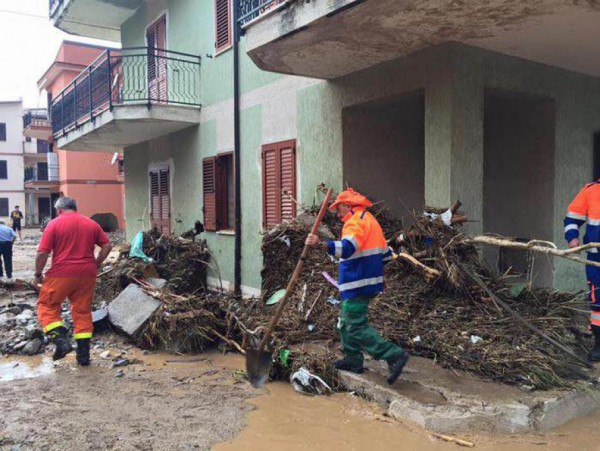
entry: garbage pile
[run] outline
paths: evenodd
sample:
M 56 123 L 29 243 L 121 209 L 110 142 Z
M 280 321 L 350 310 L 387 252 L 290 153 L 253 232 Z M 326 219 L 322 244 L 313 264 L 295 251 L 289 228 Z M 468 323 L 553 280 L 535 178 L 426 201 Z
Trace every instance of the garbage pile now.
M 395 341 L 414 354 L 433 359 L 444 367 L 468 372 L 489 380 L 539 389 L 568 386 L 578 379 L 587 378 L 580 362 L 566 355 L 517 321 L 474 281 L 472 274 L 524 319 L 583 358 L 590 343 L 578 312 L 586 308 L 582 296 L 513 284 L 509 277 L 495 277 L 481 264 L 477 249 L 459 226 L 449 227 L 440 220 L 415 215 L 414 225 L 404 230 L 397 229 L 397 221 L 381 220 L 386 237 L 395 237 L 390 244 L 398 255 L 408 255 L 418 263 L 400 257 L 388 265 L 386 271 L 386 291 L 372 302 L 370 309 L 370 321 L 386 338 Z M 340 307 L 336 289 L 326 276 L 336 277 L 337 265 L 322 252 L 313 251 L 305 265 L 303 274 L 274 333 L 274 341 L 276 349 L 284 349 L 313 340 L 339 341 L 335 326 Z M 263 246 L 264 257 L 263 288 L 267 298 L 278 289 L 284 288 L 302 249 L 309 226 L 299 220 L 276 227 L 264 237 Z M 273 309 L 261 301 L 246 302 L 238 314 L 247 330 L 267 324 Z M 327 360 L 306 365 L 307 354 L 295 357 L 331 385 L 330 363 L 335 354 L 328 351 Z

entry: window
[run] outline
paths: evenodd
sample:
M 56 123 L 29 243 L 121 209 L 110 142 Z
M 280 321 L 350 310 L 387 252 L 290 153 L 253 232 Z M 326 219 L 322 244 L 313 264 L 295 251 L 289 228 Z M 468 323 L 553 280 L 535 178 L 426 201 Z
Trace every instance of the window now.
M 163 15 L 153 24 L 148 27 L 146 31 L 147 55 L 148 96 L 150 100 L 161 101 L 167 101 L 168 97 L 167 68 L 168 53 L 166 51 L 167 44 L 166 39 L 166 16 Z
M 48 153 L 49 149 L 49 143 L 46 141 L 45 141 L 38 139 L 37 142 L 37 153 Z
M 5 141 L 7 140 L 6 133 L 6 123 L 0 123 L 0 141 Z
M 8 178 L 7 161 L 8 160 L 0 160 L 0 179 L 6 179 Z
M 231 0 L 215 0 L 215 48 L 217 53 L 218 53 L 232 46 L 231 7 Z
M 7 198 L 0 198 L 0 217 L 5 217 L 9 216 L 9 199 Z
M 123 158 L 119 158 L 117 161 L 118 165 L 118 175 L 120 176 L 124 176 L 125 172 L 125 162 Z
M 32 140 L 31 137 L 26 137 L 25 141 L 28 143 L 31 143 Z
M 204 226 L 207 231 L 234 230 L 235 210 L 234 167 L 233 157 L 233 153 L 227 153 L 211 157 L 203 160 L 203 202 Z
M 149 173 L 150 183 L 150 196 L 151 218 L 152 226 L 157 227 L 163 235 L 170 235 L 171 231 L 170 194 L 170 178 L 169 167 L 156 170 Z
M 270 228 L 284 221 L 293 219 L 296 215 L 296 208 L 294 200 L 296 196 L 296 163 L 295 159 L 296 149 L 295 140 L 292 140 L 263 146 L 262 155 L 263 199 L 263 224 L 264 228 Z

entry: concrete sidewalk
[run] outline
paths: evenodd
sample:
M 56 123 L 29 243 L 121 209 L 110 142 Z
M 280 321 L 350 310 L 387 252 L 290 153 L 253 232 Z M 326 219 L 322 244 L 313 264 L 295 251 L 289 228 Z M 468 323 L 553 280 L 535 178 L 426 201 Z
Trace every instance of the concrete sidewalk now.
M 515 386 L 483 381 L 471 375 L 444 369 L 429 359 L 412 357 L 400 379 L 391 387 L 386 383 L 387 363 L 369 360 L 364 363 L 368 371 L 360 375 L 341 371 L 343 382 L 349 390 L 380 404 L 390 416 L 400 420 L 409 420 L 430 430 L 442 433 L 458 432 L 521 433 L 550 430 L 576 417 L 585 415 L 600 407 L 600 386 L 587 384 L 576 390 L 528 391 Z

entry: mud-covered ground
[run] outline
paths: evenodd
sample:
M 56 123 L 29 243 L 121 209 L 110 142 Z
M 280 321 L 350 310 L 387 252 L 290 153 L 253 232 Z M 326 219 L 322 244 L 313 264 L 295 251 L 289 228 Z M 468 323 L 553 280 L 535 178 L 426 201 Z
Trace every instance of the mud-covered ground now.
M 117 378 L 120 368 L 110 368 L 111 360 L 96 357 L 90 368 L 78 368 L 71 355 L 55 369 L 47 356 L 35 357 L 3 358 L 0 363 L 0 449 L 39 450 L 105 450 L 171 450 L 208 449 L 215 443 L 232 439 L 244 426 L 244 413 L 253 408 L 243 401 L 254 395 L 254 391 L 235 368 L 240 365 L 239 359 L 228 359 L 215 355 L 200 357 L 187 357 L 163 355 L 136 355 L 144 363 L 132 364 L 122 369 L 124 375 Z

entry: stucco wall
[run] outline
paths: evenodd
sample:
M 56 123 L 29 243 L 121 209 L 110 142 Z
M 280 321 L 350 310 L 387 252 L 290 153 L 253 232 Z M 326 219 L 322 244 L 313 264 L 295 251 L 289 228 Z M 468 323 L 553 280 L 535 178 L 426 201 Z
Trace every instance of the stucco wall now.
M 362 192 L 368 193 L 375 200 L 383 199 L 393 214 L 404 217 L 410 224 L 411 211 L 422 209 L 425 203 L 424 194 L 424 95 L 422 91 L 397 99 L 393 98 L 381 104 L 377 103 L 348 108 L 343 110 L 343 171 L 344 183 Z

